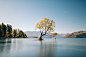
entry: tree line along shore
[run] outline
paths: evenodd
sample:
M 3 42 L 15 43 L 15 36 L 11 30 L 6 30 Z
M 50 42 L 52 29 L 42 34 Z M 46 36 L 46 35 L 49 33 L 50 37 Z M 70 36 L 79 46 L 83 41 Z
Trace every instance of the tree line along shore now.
M 0 23 L 0 38 L 3 37 L 1 38 L 5 37 L 6 39 L 6 37 L 11 38 L 27 38 L 27 36 L 22 30 L 18 29 L 12 29 L 12 26 L 8 24 L 6 26 L 3 22 L 1 25 Z

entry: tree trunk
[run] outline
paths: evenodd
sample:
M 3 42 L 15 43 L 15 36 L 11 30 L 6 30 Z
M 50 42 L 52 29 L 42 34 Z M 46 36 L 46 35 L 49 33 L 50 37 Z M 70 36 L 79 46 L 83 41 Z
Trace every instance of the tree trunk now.
M 39 40 L 43 40 L 42 37 L 42 32 L 41 35 L 39 39 Z

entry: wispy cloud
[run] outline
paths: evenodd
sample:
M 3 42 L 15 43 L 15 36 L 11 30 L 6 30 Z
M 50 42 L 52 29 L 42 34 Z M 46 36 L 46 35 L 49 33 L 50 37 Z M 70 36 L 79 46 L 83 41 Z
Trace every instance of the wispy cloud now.
M 66 12 L 68 11 L 63 11 Z

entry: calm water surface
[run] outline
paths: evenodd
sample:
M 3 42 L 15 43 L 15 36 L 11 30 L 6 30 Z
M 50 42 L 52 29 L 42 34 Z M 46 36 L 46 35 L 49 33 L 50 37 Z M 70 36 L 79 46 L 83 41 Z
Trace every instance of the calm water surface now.
M 44 38 L 44 41 L 37 41 L 36 42 L 37 38 L 18 38 L 14 39 L 15 38 L 11 39 L 1 39 L 0 44 L 0 57 L 86 57 L 86 38 L 57 38 L 55 41 L 55 38 Z M 1 41 L 5 42 L 7 43 L 2 43 Z

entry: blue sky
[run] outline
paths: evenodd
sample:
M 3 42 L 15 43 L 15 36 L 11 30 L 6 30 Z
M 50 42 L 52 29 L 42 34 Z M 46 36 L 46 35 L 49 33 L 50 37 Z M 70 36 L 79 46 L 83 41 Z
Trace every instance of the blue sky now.
M 34 29 L 36 24 L 40 21 L 44 19 L 44 17 L 45 17 L 51 20 L 53 19 L 56 23 L 55 32 L 62 33 L 69 33 L 77 31 L 82 31 L 80 30 L 86 31 L 86 0 L 0 0 L 0 25 L 3 21 L 5 24 L 9 24 L 13 26 L 12 27 L 16 29 L 19 28 L 24 31 L 35 31 Z

